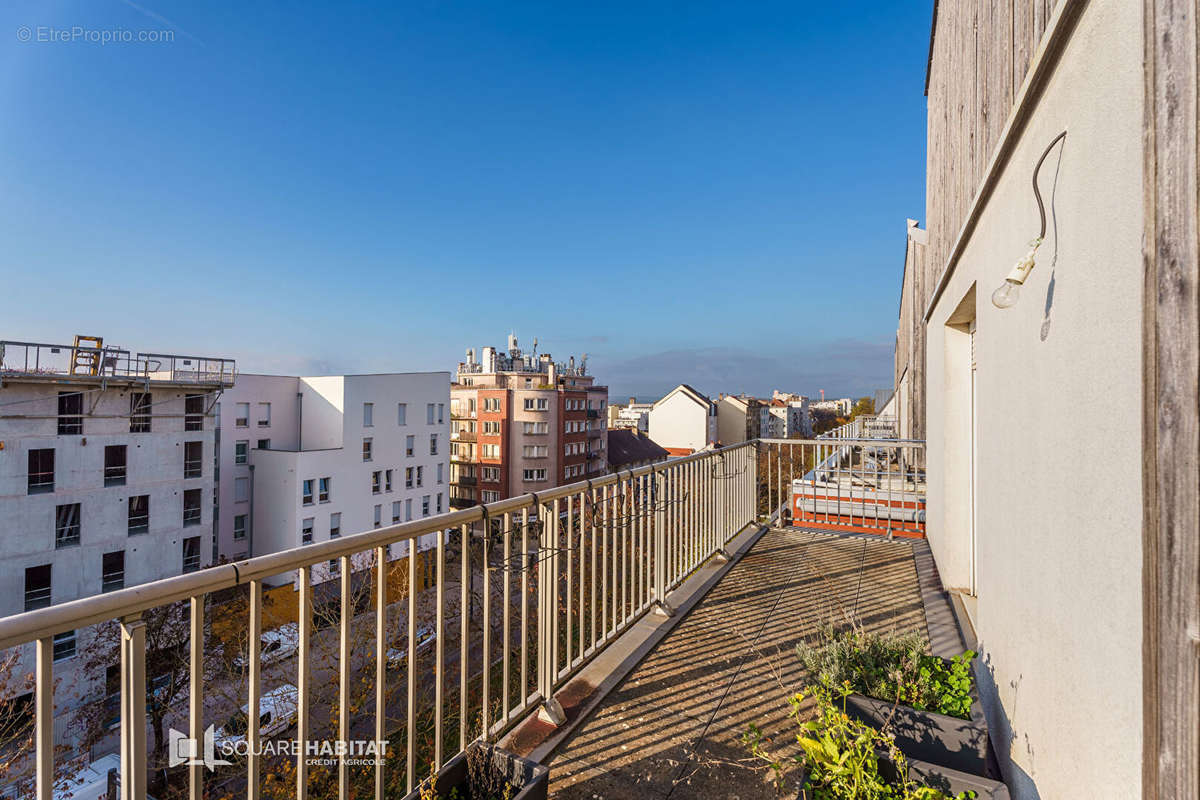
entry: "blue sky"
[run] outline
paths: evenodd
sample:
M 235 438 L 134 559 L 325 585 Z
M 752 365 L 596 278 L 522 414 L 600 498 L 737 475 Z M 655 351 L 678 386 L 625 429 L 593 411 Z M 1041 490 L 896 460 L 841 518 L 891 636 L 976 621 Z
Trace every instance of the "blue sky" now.
M 83 332 L 135 349 L 236 356 L 243 370 L 311 373 L 451 369 L 468 346 L 501 345 L 510 329 L 559 357 L 584 352 L 614 396 L 659 394 L 682 381 L 706 391 L 859 394 L 890 385 L 906 217 L 924 218 L 925 105 L 922 90 L 932 2 L 896 3 L 401 2 L 366 5 L 90 0 L 86 2 L 10 2 L 0 12 L 0 264 L 6 297 L 0 338 L 59 342 Z M 93 42 L 103 31 L 174 31 L 174 42 Z

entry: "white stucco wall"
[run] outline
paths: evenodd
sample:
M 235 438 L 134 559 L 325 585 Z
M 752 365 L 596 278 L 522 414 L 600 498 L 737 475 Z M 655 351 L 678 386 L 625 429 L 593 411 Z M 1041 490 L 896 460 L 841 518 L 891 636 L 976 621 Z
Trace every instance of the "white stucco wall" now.
M 980 640 L 983 690 L 999 699 L 987 708 L 995 742 L 1015 798 L 1129 798 L 1139 793 L 1141 744 L 1141 486 L 1140 441 L 1141 397 L 1142 78 L 1140 5 L 1114 0 L 1090 2 L 1018 146 L 966 247 L 928 325 L 929 540 L 945 585 L 970 590 L 971 454 L 970 339 L 964 327 L 947 325 L 976 315 L 975 494 L 977 598 L 969 601 Z M 990 295 L 1037 231 L 1038 217 L 1028 178 L 1043 148 L 1064 128 L 1069 129 L 1055 196 L 1058 242 L 1051 227 L 1017 306 L 1002 311 L 990 304 Z M 1051 155 L 1041 173 L 1049 210 L 1057 156 Z
M 700 450 L 711 442 L 716 433 L 716 417 L 710 417 L 707 409 L 682 392 L 674 392 L 656 404 L 649 413 L 649 437 L 662 447 Z

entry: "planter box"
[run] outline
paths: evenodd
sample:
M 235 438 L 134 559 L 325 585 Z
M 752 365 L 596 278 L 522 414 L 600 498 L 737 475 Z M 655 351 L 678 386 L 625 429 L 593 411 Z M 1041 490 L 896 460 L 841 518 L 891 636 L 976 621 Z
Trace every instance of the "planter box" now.
M 496 747 L 492 751 L 493 768 L 505 775 L 516 790 L 511 800 L 547 800 L 549 769 L 545 766 Z M 438 797 L 449 797 L 452 791 L 457 788 L 461 798 L 470 797 L 474 800 L 486 800 L 468 795 L 468 768 L 467 753 L 480 746 L 474 743 L 464 752 L 457 755 L 443 766 L 434 781 Z M 405 800 L 416 800 L 420 797 L 418 789 L 406 796 Z
M 1010 800 L 1010 794 L 1006 785 L 999 780 L 963 772 L 915 759 L 907 758 L 909 778 L 917 783 L 935 788 L 950 796 L 966 791 L 975 791 L 975 800 Z M 895 781 L 898 777 L 891 762 L 885 758 L 884 753 L 879 753 L 880 774 L 887 780 Z M 801 787 L 798 794 L 798 800 L 812 800 L 811 794 Z M 801 774 L 800 782 L 802 787 L 806 776 Z
M 965 720 L 929 711 L 924 711 L 855 693 L 846 697 L 846 711 L 853 717 L 881 731 L 889 719 L 897 746 L 909 758 L 931 763 L 963 773 L 998 778 L 989 767 L 989 739 L 987 726 L 977 694 L 973 686 L 972 692 L 971 719 Z

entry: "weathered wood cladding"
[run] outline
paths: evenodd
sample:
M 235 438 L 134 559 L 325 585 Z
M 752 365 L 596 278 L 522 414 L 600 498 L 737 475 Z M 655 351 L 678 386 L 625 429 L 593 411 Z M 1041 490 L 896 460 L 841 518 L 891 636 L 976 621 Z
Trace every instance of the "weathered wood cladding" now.
M 926 227 L 928 231 L 928 247 L 920 306 L 924 310 L 943 272 L 1001 136 L 1019 90 L 1056 5 L 1065 0 L 943 0 L 936 4 L 927 88 L 927 187 Z
M 926 241 L 915 245 L 909 236 L 904 292 L 910 292 L 914 313 L 912 323 L 901 322 L 898 338 L 896 381 L 903 375 L 901 360 L 909 370 L 913 436 L 925 436 L 925 332 L 922 319 L 943 274 L 1002 137 L 1019 92 L 1057 5 L 1067 0 L 941 0 L 935 4 L 926 88 L 927 100 Z M 902 357 L 900 344 L 908 336 L 908 352 Z
M 900 429 L 909 438 L 925 438 L 924 386 L 925 382 L 925 327 L 921 300 L 924 296 L 926 240 L 925 232 L 917 227 L 917 221 L 909 219 L 907 223 L 904 272 L 902 282 L 899 321 L 896 339 L 894 383 L 897 392 L 904 391 L 899 399 Z M 907 381 L 903 380 L 907 371 Z

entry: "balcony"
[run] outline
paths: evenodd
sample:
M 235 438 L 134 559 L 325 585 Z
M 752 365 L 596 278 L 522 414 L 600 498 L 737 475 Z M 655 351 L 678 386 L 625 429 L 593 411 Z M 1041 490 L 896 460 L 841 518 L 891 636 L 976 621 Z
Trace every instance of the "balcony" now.
M 476 486 L 478 481 L 476 476 L 458 475 L 460 476 L 452 476 L 451 483 L 453 485 L 468 486 Z
M 478 505 L 478 500 L 473 498 L 465 497 L 451 496 L 449 500 L 450 507 L 454 509 L 460 509 L 469 508 Z
M 111 640 L 120 664 L 121 735 L 108 742 L 122 753 L 121 785 L 140 798 L 152 787 L 157 797 L 186 788 L 189 776 L 217 794 L 245 795 L 250 784 L 277 793 L 281 774 L 315 798 L 338 797 L 338 782 L 365 797 L 380 779 L 386 797 L 402 798 L 427 776 L 429 760 L 442 765 L 481 735 L 549 764 L 556 797 L 632 797 L 675 785 L 674 798 L 725 796 L 715 788 L 737 784 L 742 797 L 767 796 L 768 784 L 737 741 L 746 720 L 779 727 L 788 709 L 780 684 L 800 677 L 793 667 L 779 671 L 765 653 L 786 651 L 801 636 L 838 614 L 851 614 L 869 628 L 926 624 L 918 572 L 929 554 L 918 531 L 905 540 L 845 538 L 845 531 L 899 532 L 922 512 L 865 494 L 922 491 L 923 443 L 844 438 L 833 440 L 758 440 L 479 506 L 452 496 L 452 512 L 393 525 L 0 619 L 0 649 L 35 643 L 37 724 L 24 768 L 48 781 L 55 764 L 55 712 L 68 693 L 54 695 L 53 637 L 102 623 L 121 634 Z M 387 740 L 391 756 L 371 767 L 317 764 L 277 752 L 217 768 L 162 770 L 167 753 L 156 751 L 147 718 L 147 625 L 159 624 L 150 609 L 177 609 L 184 662 L 244 664 L 217 677 L 208 669 L 185 675 L 172 723 L 200 739 L 209 724 L 222 725 L 244 702 L 261 707 L 283 686 L 294 687 L 294 713 L 265 731 L 252 722 L 245 740 Z M 296 646 L 283 658 L 264 662 L 264 596 L 273 580 L 286 588 Z M 430 568 L 430 588 L 409 594 L 418 574 L 418 559 Z M 804 486 L 820 488 L 827 504 L 810 510 Z M 383 570 L 375 559 L 387 551 L 406 553 Z M 408 546 L 432 534 L 436 540 L 428 554 Z M 800 529 L 780 527 L 794 515 L 811 513 Z M 935 640 L 943 632 L 930 622 L 924 629 Z

